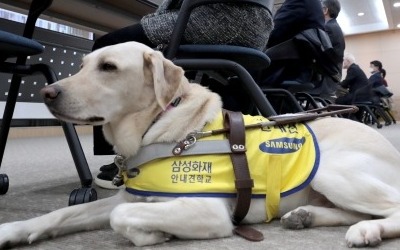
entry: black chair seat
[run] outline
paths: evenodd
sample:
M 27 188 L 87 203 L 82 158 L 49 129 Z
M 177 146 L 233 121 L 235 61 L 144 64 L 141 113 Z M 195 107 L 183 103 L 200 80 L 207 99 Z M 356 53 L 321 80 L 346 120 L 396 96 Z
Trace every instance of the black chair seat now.
M 266 54 L 261 51 L 256 49 L 238 46 L 228 45 L 180 45 L 177 52 L 177 58 L 184 59 L 196 58 L 207 59 L 224 59 L 228 60 L 233 61 L 241 65 L 248 70 L 257 70 L 261 69 L 266 68 L 270 65 L 270 59 Z
M 43 52 L 44 50 L 43 46 L 39 43 L 33 40 L 14 34 L 0 30 L 0 57 L 4 60 L 8 58 L 20 56 L 27 56 L 39 54 Z

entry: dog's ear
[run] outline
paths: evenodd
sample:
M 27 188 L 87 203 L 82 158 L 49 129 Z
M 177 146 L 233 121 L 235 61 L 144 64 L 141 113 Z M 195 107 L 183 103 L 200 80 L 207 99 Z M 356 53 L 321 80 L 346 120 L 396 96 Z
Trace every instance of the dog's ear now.
M 175 65 L 170 61 L 164 58 L 161 52 L 155 51 L 151 53 L 144 53 L 144 62 L 148 65 L 153 77 L 153 79 L 155 94 L 157 101 L 164 111 L 167 106 L 173 99 L 178 89 L 183 77 L 184 73 L 183 69 Z

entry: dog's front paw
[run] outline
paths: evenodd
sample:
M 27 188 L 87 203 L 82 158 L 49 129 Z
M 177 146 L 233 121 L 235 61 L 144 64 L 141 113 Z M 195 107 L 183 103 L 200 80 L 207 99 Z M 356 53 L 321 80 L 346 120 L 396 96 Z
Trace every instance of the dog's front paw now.
M 367 221 L 362 221 L 350 227 L 346 234 L 346 242 L 348 247 L 359 247 L 372 246 L 376 246 L 380 244 L 382 240 L 381 237 L 381 232 L 383 229 L 380 225 L 373 222 Z
M 10 222 L 12 223 L 7 223 L 0 225 L 0 249 L 22 243 L 32 243 L 36 238 L 37 240 L 37 235 L 33 234 L 30 234 L 26 229 L 22 222 Z
M 285 214 L 281 219 L 281 224 L 282 224 L 284 228 L 293 229 L 301 229 L 309 227 L 311 224 L 311 213 L 303 209 L 298 209 Z

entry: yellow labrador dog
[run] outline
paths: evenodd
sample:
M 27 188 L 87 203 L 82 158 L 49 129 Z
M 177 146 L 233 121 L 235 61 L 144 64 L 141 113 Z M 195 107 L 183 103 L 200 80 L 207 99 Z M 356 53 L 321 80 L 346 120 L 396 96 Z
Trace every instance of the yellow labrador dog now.
M 221 111 L 221 102 L 219 96 L 196 84 L 189 84 L 182 69 L 164 58 L 161 53 L 139 43 L 131 42 L 100 49 L 84 57 L 80 72 L 45 88 L 41 92 L 50 111 L 59 119 L 80 124 L 103 125 L 106 139 L 115 146 L 116 152 L 127 157 L 134 156 L 142 146 L 162 142 L 178 142 L 191 132 L 201 130 L 206 123 L 212 122 Z M 291 228 L 349 225 L 349 229 L 345 237 L 349 247 L 375 246 L 384 238 L 400 237 L 400 156 L 398 151 L 376 131 L 360 123 L 338 118 L 323 118 L 308 123 L 318 142 L 320 151 L 319 168 L 310 184 L 300 192 L 288 197 L 283 197 L 279 206 L 279 215 L 284 226 Z M 0 226 L 0 247 L 24 243 L 31 243 L 37 240 L 80 231 L 102 228 L 110 226 L 137 246 L 153 245 L 167 241 L 172 237 L 184 239 L 207 239 L 231 236 L 234 227 L 231 218 L 236 199 L 229 198 L 180 197 L 176 198 L 166 197 L 133 195 L 121 190 L 117 195 L 90 203 L 67 207 L 30 220 L 7 223 Z M 253 224 L 267 222 L 265 199 L 254 199 L 243 223 Z M 179 106 L 168 108 L 177 97 L 181 98 Z M 190 219 L 200 215 L 202 219 Z

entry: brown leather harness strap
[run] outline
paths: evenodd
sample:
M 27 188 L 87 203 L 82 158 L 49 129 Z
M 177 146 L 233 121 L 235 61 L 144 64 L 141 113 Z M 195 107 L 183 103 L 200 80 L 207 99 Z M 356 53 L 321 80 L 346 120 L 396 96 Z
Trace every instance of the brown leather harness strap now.
M 239 112 L 224 111 L 224 126 L 228 131 L 228 137 L 232 153 L 230 154 L 235 176 L 235 185 L 237 192 L 237 199 L 236 206 L 233 213 L 232 219 L 234 224 L 237 225 L 244 219 L 248 212 L 250 207 L 252 190 L 254 186 L 254 182 L 251 178 L 246 155 L 245 138 L 246 138 L 245 131 L 245 126 L 242 114 Z M 250 241 L 262 241 L 264 238 L 263 234 L 259 231 L 249 226 L 239 225 L 233 231 L 238 235 Z
M 232 152 L 230 155 L 232 163 L 234 169 L 235 179 L 235 186 L 237 190 L 237 201 L 235 209 L 233 215 L 233 220 L 234 224 L 238 224 L 244 219 L 248 212 L 250 206 L 252 190 L 254 183 L 251 178 L 247 160 L 246 156 L 245 137 L 245 127 L 243 117 L 241 113 L 237 112 L 225 111 L 224 114 L 224 127 L 229 128 L 228 137 L 230 144 Z

